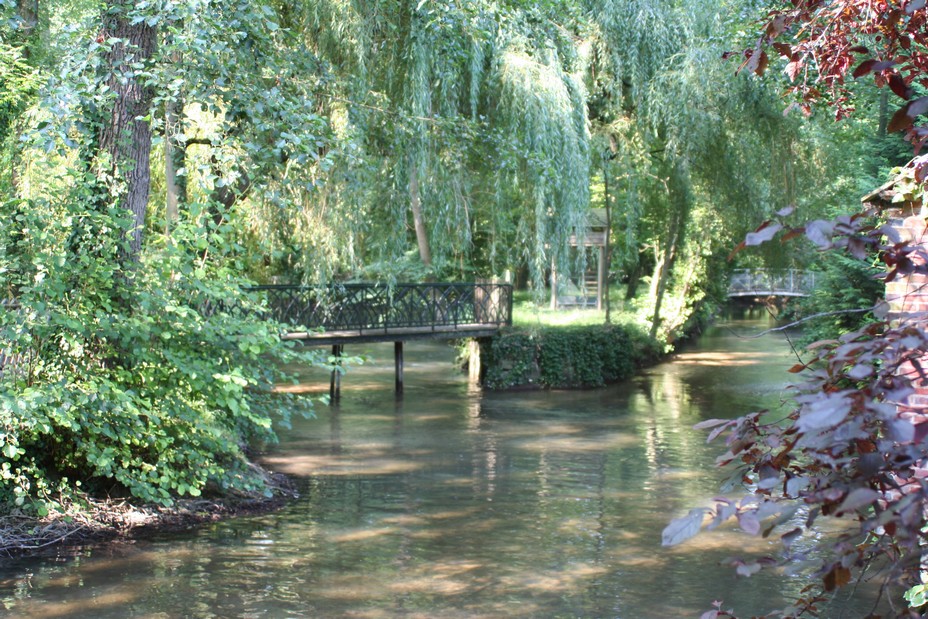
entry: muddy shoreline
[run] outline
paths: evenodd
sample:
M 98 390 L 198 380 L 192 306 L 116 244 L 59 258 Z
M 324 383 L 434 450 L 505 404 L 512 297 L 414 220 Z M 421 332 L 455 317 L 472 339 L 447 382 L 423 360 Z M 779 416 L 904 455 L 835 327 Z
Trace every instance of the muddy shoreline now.
M 11 514 L 0 516 L 0 558 L 42 556 L 58 553 L 61 548 L 86 546 L 120 540 L 131 540 L 166 532 L 182 531 L 228 518 L 272 512 L 281 508 L 299 496 L 293 481 L 287 475 L 267 473 L 266 479 L 270 497 L 259 493 L 196 499 L 177 499 L 171 507 L 134 504 L 125 499 L 86 499 L 86 503 L 66 505 L 64 511 L 39 517 Z

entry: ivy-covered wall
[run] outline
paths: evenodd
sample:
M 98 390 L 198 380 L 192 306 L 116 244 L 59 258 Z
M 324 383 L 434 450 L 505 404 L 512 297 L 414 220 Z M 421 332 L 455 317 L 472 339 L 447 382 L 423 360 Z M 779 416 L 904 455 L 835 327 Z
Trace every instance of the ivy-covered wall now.
M 533 388 L 579 388 L 598 387 L 630 377 L 637 366 L 656 357 L 658 348 L 643 337 L 631 334 L 624 327 L 609 325 L 570 327 L 549 327 L 530 331 L 516 330 L 507 331 L 481 342 L 481 360 L 484 370 L 482 383 L 488 389 Z

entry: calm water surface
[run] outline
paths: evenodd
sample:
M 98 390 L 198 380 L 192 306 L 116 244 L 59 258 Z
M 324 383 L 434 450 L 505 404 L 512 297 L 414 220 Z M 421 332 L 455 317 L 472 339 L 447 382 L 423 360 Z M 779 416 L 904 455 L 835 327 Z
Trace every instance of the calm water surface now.
M 392 347 L 388 344 L 348 350 L 372 354 L 371 362 L 346 376 L 339 408 L 318 407 L 318 419 L 297 422 L 265 460 L 269 467 L 297 477 L 302 498 L 275 514 L 227 521 L 183 534 L 74 550 L 46 559 L 9 561 L 0 567 L 0 615 L 14 617 L 268 617 L 462 617 L 607 617 L 629 619 L 699 616 L 717 598 L 745 615 L 777 608 L 808 583 L 801 578 L 763 575 L 738 580 L 720 561 L 739 553 L 768 551 L 767 543 L 730 530 L 705 534 L 675 549 L 660 547 L 660 531 L 670 519 L 718 494 L 720 474 L 712 465 L 723 444 L 705 445 L 705 434 L 691 429 L 698 421 L 779 406 L 792 354 L 781 336 L 744 339 L 764 327 L 758 322 L 739 321 L 719 325 L 675 358 L 615 387 L 583 392 L 480 393 L 450 367 L 455 351 L 440 344 L 407 344 L 406 397 L 396 402 L 392 390 Z M 828 608 L 825 617 L 858 617 L 870 610 L 861 601 Z M 308 386 L 323 386 L 325 376 L 306 376 Z

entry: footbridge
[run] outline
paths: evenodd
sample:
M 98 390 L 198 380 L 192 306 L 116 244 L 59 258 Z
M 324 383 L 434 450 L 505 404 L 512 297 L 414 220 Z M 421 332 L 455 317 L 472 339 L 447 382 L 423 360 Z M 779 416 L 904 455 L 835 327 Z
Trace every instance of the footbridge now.
M 815 289 L 816 281 L 816 272 L 793 269 L 737 269 L 732 274 L 729 285 L 728 292 L 728 297 L 767 297 L 771 296 L 788 297 L 806 297 Z
M 309 345 L 339 345 L 347 343 L 401 341 L 416 339 L 451 339 L 483 337 L 495 334 L 501 327 L 512 325 L 512 285 L 496 283 L 439 283 L 409 284 L 350 283 L 321 286 L 271 285 L 251 288 L 267 296 L 268 317 L 288 327 L 283 339 L 298 340 Z
M 337 364 L 347 343 L 394 342 L 396 393 L 403 392 L 403 346 L 405 341 L 425 339 L 473 339 L 492 336 L 502 328 L 512 324 L 512 284 L 488 283 L 436 283 L 410 284 L 349 283 L 321 286 L 269 285 L 255 287 L 251 289 L 267 295 L 267 317 L 286 326 L 282 339 L 314 346 L 331 346 Z M 336 366 L 331 375 L 330 396 L 336 402 L 340 395 L 341 372 Z M 479 367 L 474 367 L 477 357 L 472 356 L 471 373 L 479 372 Z

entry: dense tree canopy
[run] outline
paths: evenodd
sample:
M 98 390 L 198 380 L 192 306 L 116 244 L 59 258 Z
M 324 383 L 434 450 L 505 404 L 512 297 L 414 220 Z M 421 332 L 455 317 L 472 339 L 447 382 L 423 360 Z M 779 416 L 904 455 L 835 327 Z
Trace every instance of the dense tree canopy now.
M 73 479 L 159 503 L 207 491 L 261 486 L 242 456 L 249 440 L 271 439 L 271 418 L 289 411 L 269 389 L 280 377 L 265 360 L 296 354 L 280 342 L 274 325 L 250 317 L 261 302 L 248 284 L 275 281 L 470 279 L 514 275 L 541 295 L 552 271 L 575 275 L 588 265 L 569 243 L 595 207 L 605 208 L 610 222 L 611 278 L 626 285 L 628 301 L 655 338 L 669 345 L 725 286 L 730 248 L 758 223 L 791 206 L 811 218 L 841 212 L 876 181 L 901 153 L 885 129 L 901 127 L 919 139 L 921 34 L 893 40 L 892 65 L 872 64 L 858 73 L 875 73 L 906 98 L 905 113 L 889 122 L 876 88 L 848 84 L 834 96 L 864 112 L 839 127 L 783 111 L 775 77 L 736 73 L 724 52 L 750 44 L 746 68 L 774 66 L 749 32 L 766 5 L 755 0 L 477 0 L 462 3 L 425 0 L 189 0 L 174 2 L 111 0 L 0 0 L 3 24 L 0 34 L 0 289 L 7 300 L 0 315 L 0 347 L 21 361 L 0 377 L 0 500 L 40 513 L 75 488 Z M 815 254 L 772 247 L 736 259 L 746 264 L 802 266 Z M 790 72 L 812 52 L 795 43 L 782 63 Z M 772 20 L 772 37 L 805 14 L 783 13 Z M 917 29 L 923 8 L 899 18 Z M 888 156 L 862 157 L 877 142 Z

